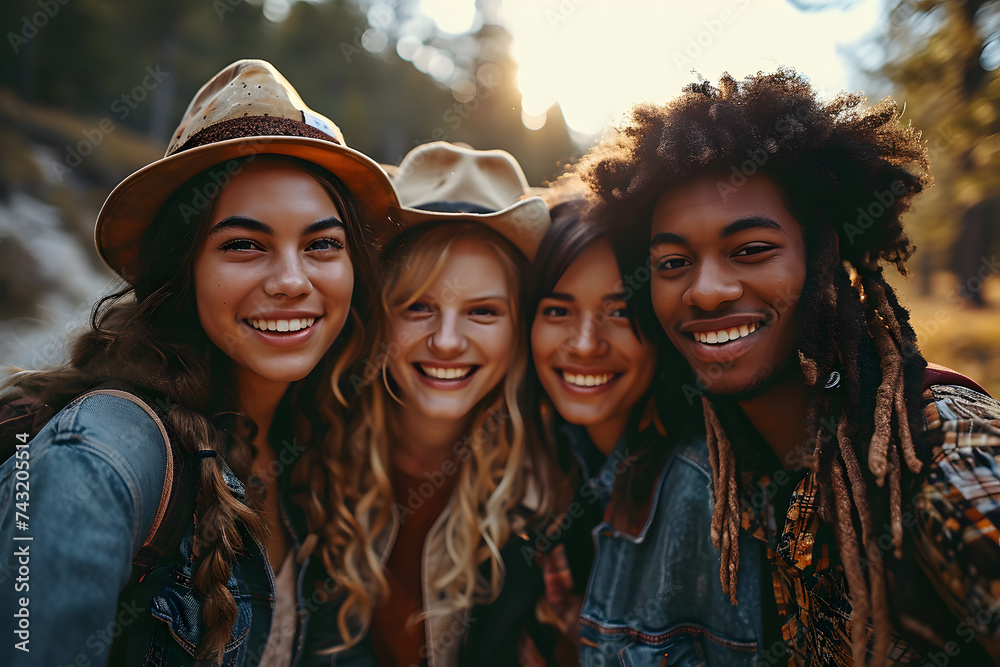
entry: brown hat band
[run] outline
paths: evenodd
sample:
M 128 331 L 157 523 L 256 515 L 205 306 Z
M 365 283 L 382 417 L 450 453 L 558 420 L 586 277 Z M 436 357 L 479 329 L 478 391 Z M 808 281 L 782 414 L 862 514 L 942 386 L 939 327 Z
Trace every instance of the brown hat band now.
M 280 116 L 247 116 L 225 120 L 207 127 L 192 135 L 187 141 L 171 154 L 175 154 L 199 146 L 224 141 L 229 139 L 274 136 L 296 136 L 323 140 L 338 145 L 342 145 L 337 139 L 303 122 Z

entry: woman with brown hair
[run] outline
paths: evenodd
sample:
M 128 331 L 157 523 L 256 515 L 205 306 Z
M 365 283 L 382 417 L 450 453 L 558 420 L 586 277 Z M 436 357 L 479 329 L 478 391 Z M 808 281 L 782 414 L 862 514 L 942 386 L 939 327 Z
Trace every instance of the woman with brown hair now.
M 387 209 L 396 199 L 386 175 L 374 161 L 345 146 L 337 126 L 308 108 L 285 79 L 266 61 L 239 61 L 219 73 L 198 92 L 173 137 L 165 158 L 133 174 L 114 190 L 98 217 L 96 236 L 100 256 L 128 284 L 96 305 L 91 328 L 76 341 L 70 363 L 60 369 L 20 373 L 9 396 L 46 404 L 35 417 L 48 423 L 0 468 L 0 531 L 9 564 L 30 550 L 30 586 L 17 595 L 0 595 L 3 618 L 22 645 L 3 644 L 3 664 L 230 665 L 287 665 L 297 660 L 308 616 L 301 575 L 314 553 L 329 550 L 320 530 L 337 495 L 324 474 L 343 432 L 341 374 L 361 349 L 362 315 L 372 283 L 367 234 L 388 227 Z

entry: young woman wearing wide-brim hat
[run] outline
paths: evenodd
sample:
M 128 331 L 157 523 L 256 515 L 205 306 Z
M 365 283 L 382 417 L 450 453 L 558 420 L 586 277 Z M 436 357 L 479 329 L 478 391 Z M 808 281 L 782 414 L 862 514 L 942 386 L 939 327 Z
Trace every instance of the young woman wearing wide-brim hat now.
M 17 563 L 17 548 L 30 547 L 30 590 L 0 594 L 5 629 L 0 664 L 116 664 L 121 665 L 248 664 L 287 665 L 297 662 L 313 591 L 302 590 L 303 570 L 318 567 L 317 586 L 325 582 L 320 555 L 329 548 L 320 531 L 337 490 L 326 483 L 329 451 L 343 431 L 339 377 L 360 349 L 362 315 L 372 283 L 371 244 L 393 226 L 386 213 L 398 200 L 378 163 L 347 147 L 337 126 L 305 105 L 290 84 L 267 62 L 248 60 L 229 65 L 196 93 L 163 158 L 131 175 L 111 193 L 96 223 L 96 242 L 101 257 L 126 283 L 96 305 L 91 328 L 74 343 L 70 364 L 54 370 L 19 374 L 5 399 L 9 415 L 48 423 L 0 469 L 0 531 L 6 563 Z M 27 625 L 25 651 L 12 640 Z

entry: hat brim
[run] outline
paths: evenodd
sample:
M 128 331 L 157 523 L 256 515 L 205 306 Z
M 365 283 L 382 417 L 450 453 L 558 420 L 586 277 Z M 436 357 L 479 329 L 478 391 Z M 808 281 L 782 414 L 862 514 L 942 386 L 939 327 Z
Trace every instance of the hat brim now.
M 550 221 L 548 207 L 540 197 L 531 197 L 516 202 L 503 210 L 485 214 L 430 211 L 395 205 L 390 207 L 389 212 L 390 218 L 400 226 L 381 239 L 383 244 L 400 231 L 409 229 L 425 223 L 470 221 L 484 224 L 500 234 L 512 243 L 526 256 L 529 261 L 533 261 L 538 248 L 549 226 Z
M 119 184 L 108 197 L 98 216 L 95 232 L 95 241 L 100 258 L 117 274 L 131 282 L 137 274 L 136 264 L 141 238 L 160 210 L 179 187 L 201 172 L 218 165 L 218 178 L 211 179 L 222 186 L 242 169 L 242 158 L 262 154 L 296 157 L 324 168 L 339 179 L 351 194 L 362 226 L 368 238 L 381 239 L 400 231 L 388 216 L 390 207 L 398 207 L 398 200 L 386 173 L 376 162 L 356 150 L 319 139 L 291 136 L 262 136 L 231 139 L 192 148 L 161 159 L 135 172 Z M 211 197 L 213 188 L 196 196 L 190 205 L 193 210 L 200 210 Z

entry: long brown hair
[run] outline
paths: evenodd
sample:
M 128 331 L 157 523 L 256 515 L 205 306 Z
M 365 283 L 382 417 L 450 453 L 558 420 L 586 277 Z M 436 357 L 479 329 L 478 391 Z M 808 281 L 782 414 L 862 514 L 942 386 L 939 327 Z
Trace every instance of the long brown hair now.
M 220 663 L 238 611 L 227 585 L 234 560 L 248 538 L 267 545 L 268 529 L 259 509 L 250 472 L 256 449 L 252 443 L 257 429 L 250 419 L 233 414 L 238 408 L 230 358 L 210 341 L 199 322 L 195 300 L 193 266 L 195 255 L 207 232 L 207 223 L 220 188 L 216 170 L 209 169 L 186 182 L 161 210 L 142 238 L 136 279 L 99 300 L 92 312 L 91 327 L 74 342 L 69 363 L 58 369 L 19 373 L 9 384 L 15 388 L 3 400 L 26 394 L 41 400 L 54 411 L 91 388 L 109 382 L 123 382 L 156 397 L 171 437 L 189 454 L 203 450 L 217 451 L 218 457 L 200 457 L 195 520 L 193 584 L 204 599 L 202 608 L 203 632 L 196 657 Z M 345 369 L 359 354 L 363 337 L 362 319 L 371 285 L 373 263 L 350 197 L 333 175 L 310 163 L 287 157 L 256 155 L 243 160 L 289 160 L 306 171 L 324 187 L 344 217 L 349 252 L 356 275 L 350 315 L 343 330 L 322 360 L 307 377 L 293 385 L 290 397 L 297 437 L 301 435 L 307 454 L 329 461 L 326 453 L 343 434 L 345 420 L 339 407 L 346 402 L 337 382 Z M 323 469 L 310 470 L 306 515 L 310 529 L 327 521 L 325 509 L 336 489 L 327 485 Z M 232 496 L 222 470 L 227 464 L 247 488 L 247 504 Z

